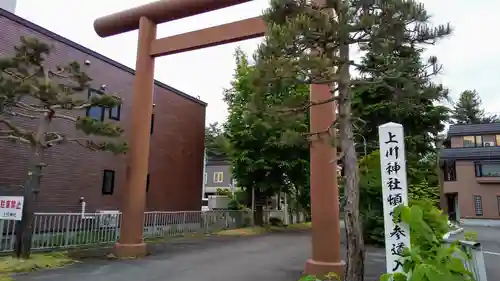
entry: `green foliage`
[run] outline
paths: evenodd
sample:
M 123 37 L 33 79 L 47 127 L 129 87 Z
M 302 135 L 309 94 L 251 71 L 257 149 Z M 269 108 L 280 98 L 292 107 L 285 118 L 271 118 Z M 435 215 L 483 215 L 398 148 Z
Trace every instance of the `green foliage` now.
M 224 127 L 217 122 L 215 122 L 208 125 L 205 129 L 205 145 L 207 157 L 223 157 L 227 155 L 229 147 L 226 139 L 224 133 Z
M 479 93 L 474 90 L 467 90 L 462 92 L 457 102 L 453 104 L 452 116 L 452 120 L 454 124 L 470 124 L 491 123 L 498 122 L 500 118 L 495 115 L 486 115 L 482 106 L 482 102 Z
M 369 83 L 354 86 L 353 105 L 353 116 L 363 121 L 357 123 L 357 143 L 362 142 L 361 135 L 366 140 L 369 152 L 378 148 L 378 126 L 388 122 L 394 122 L 402 124 L 405 129 L 407 150 L 421 156 L 434 151 L 434 144 L 439 134 L 444 128 L 445 123 L 449 118 L 449 108 L 438 103 L 448 101 L 448 91 L 443 86 L 434 84 L 430 79 L 439 73 L 440 68 L 435 57 L 431 57 L 426 63 L 422 58 L 425 49 L 416 45 L 403 45 L 381 51 L 370 47 L 367 54 L 362 60 L 358 68 L 362 75 L 364 81 Z M 388 77 L 381 74 L 379 70 L 389 68 L 398 64 L 398 78 Z
M 474 281 L 473 273 L 465 267 L 462 259 L 470 259 L 470 256 L 459 247 L 458 243 L 454 243 L 450 245 L 443 244 L 442 237 L 443 232 L 447 223 L 446 217 L 442 215 L 438 216 L 426 216 L 427 209 L 422 209 L 422 205 L 415 205 L 411 207 L 401 205 L 395 209 L 394 220 L 404 222 L 410 227 L 411 237 L 411 243 L 410 248 L 405 249 L 402 259 L 404 273 L 384 274 L 379 280 L 384 281 Z M 435 214 L 439 213 L 436 207 L 426 205 L 432 208 L 431 212 Z
M 377 149 L 366 157 L 361 158 L 358 165 L 360 173 L 360 212 L 364 231 L 363 233 L 366 244 L 382 245 L 384 241 L 383 207 L 382 196 L 382 185 L 380 163 L 380 152 Z M 416 204 L 424 206 L 426 210 L 430 210 L 430 206 L 437 206 L 439 202 L 439 189 L 435 186 L 428 185 L 427 179 L 431 180 L 435 175 L 435 167 L 436 163 L 432 158 L 422 159 L 416 162 L 416 157 L 408 157 L 407 175 L 408 179 L 408 191 L 411 205 Z
M 232 174 L 241 188 L 246 189 L 256 188 L 260 195 L 270 196 L 279 191 L 288 192 L 297 188 L 303 188 L 308 186 L 308 180 L 309 156 L 307 143 L 302 136 L 302 143 L 291 139 L 308 131 L 307 118 L 305 114 L 295 116 L 294 121 L 290 123 L 286 122 L 278 115 L 269 114 L 270 108 L 280 104 L 280 100 L 291 97 L 305 101 L 308 96 L 308 87 L 278 84 L 257 96 L 255 94 L 253 82 L 256 74 L 255 69 L 249 62 L 247 56 L 241 50 L 237 50 L 235 55 L 236 61 L 236 71 L 230 89 L 226 90 L 224 99 L 228 105 L 229 113 L 228 119 L 225 125 L 225 137 L 229 145 L 229 156 L 232 162 Z M 291 131 L 295 134 L 286 134 Z
M 50 69 L 45 62 L 51 51 L 51 47 L 38 39 L 21 37 L 20 44 L 14 47 L 14 54 L 0 57 L 0 123 L 4 128 L 0 132 L 0 139 L 4 139 L 17 142 L 25 143 L 31 146 L 44 149 L 64 143 L 75 143 L 92 150 L 101 150 L 110 151 L 116 154 L 123 153 L 128 149 L 125 142 L 119 139 L 124 131 L 115 123 L 106 123 L 87 117 L 82 117 L 81 113 L 91 107 L 97 106 L 109 109 L 121 105 L 121 100 L 117 95 L 109 94 L 95 95 L 91 100 L 87 100 L 87 91 L 92 80 L 85 72 L 78 62 L 73 61 L 65 65 L 59 65 L 54 69 Z M 76 130 L 84 133 L 87 137 L 73 137 L 69 136 L 70 131 L 54 132 L 50 126 L 55 119 L 74 124 Z M 30 127 L 24 127 L 23 119 L 40 124 L 34 130 Z
M 327 275 L 322 278 L 315 276 L 310 275 L 302 277 L 299 281 L 339 281 L 341 280 L 339 276 L 337 274 L 333 273 L 328 273 Z

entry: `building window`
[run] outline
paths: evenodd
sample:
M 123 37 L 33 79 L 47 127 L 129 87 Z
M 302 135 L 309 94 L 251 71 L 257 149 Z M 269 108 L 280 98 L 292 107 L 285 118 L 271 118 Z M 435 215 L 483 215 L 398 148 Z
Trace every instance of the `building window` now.
M 476 141 L 476 140 L 475 136 L 464 136 L 463 139 L 463 147 L 475 147 Z
M 445 161 L 444 166 L 444 181 L 456 181 L 456 162 L 454 161 Z
M 87 108 L 86 116 L 98 121 L 104 121 L 104 113 L 105 111 L 103 107 L 97 106 L 93 106 L 95 107 L 91 107 Z M 102 95 L 102 92 L 99 91 L 94 89 L 89 89 L 88 94 L 88 99 L 90 102 L 92 98 L 99 95 Z
M 496 145 L 499 146 L 500 146 L 500 135 L 496 135 L 495 137 L 496 141 Z
M 481 216 L 483 215 L 482 200 L 481 196 L 475 195 L 474 196 L 474 200 L 475 212 L 476 216 Z
M 214 177 L 213 179 L 214 183 L 222 183 L 223 181 L 223 172 L 216 172 L 214 173 Z
M 482 146 L 488 147 L 491 146 L 496 146 L 496 136 L 492 135 L 484 135 L 486 136 L 482 136 Z
M 153 134 L 154 126 L 155 114 L 152 114 L 151 119 L 150 132 L 151 136 Z
M 475 171 L 476 177 L 500 177 L 500 162 L 491 162 L 487 163 L 475 163 Z
M 112 195 L 114 190 L 115 172 L 116 171 L 110 170 L 104 170 L 103 176 L 102 187 L 102 194 L 105 195 Z
M 497 196 L 497 205 L 499 214 L 500 216 L 500 196 Z
M 150 175 L 148 172 L 146 182 L 146 192 L 148 192 L 150 187 Z
M 207 184 L 208 174 L 206 173 L 204 173 L 204 184 Z
M 121 105 L 119 105 L 109 109 L 109 119 L 116 120 L 120 120 L 121 110 Z

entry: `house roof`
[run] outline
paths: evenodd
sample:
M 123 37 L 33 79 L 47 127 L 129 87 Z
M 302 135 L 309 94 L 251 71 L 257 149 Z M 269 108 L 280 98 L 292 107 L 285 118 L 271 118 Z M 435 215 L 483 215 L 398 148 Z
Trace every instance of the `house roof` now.
M 445 160 L 500 160 L 500 146 L 494 146 L 490 147 L 468 147 L 452 148 L 448 148 L 442 149 L 440 155 L 440 159 Z
M 210 156 L 207 160 L 206 166 L 221 166 L 230 165 L 230 161 L 227 157 L 223 156 Z
M 451 125 L 447 133 L 447 137 L 458 136 L 474 135 L 481 134 L 496 134 L 500 133 L 500 123 L 490 123 L 488 124 L 469 124 Z
M 0 16 L 4 17 L 10 20 L 26 27 L 30 29 L 54 40 L 67 45 L 79 51 L 94 57 L 113 66 L 131 74 L 135 76 L 135 70 L 120 63 L 94 51 L 79 44 L 31 22 L 27 20 L 5 10 L 0 7 Z M 156 85 L 182 97 L 199 104 L 203 106 L 207 106 L 207 103 L 200 100 L 183 92 L 157 80 L 155 80 L 155 85 Z

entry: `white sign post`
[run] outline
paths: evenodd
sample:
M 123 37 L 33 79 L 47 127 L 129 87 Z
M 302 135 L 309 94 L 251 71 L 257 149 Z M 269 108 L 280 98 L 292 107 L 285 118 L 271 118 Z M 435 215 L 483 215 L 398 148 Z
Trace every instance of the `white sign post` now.
M 405 247 L 410 247 L 410 234 L 409 227 L 403 223 L 394 223 L 393 218 L 393 213 L 395 208 L 400 205 L 408 205 L 408 198 L 405 149 L 404 142 L 404 136 L 403 125 L 391 122 L 379 126 L 380 157 L 383 200 L 385 236 L 386 262 L 387 273 L 403 272 L 401 256 Z
M 23 205 L 24 201 L 22 196 L 0 196 L 0 220 L 13 220 L 20 221 L 22 218 L 22 213 Z

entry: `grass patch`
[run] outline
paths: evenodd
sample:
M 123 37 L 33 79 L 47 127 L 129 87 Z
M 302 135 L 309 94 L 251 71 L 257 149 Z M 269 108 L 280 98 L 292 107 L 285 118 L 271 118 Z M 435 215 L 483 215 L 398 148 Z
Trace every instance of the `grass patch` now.
M 75 261 L 62 252 L 54 252 L 52 253 L 36 253 L 32 254 L 30 259 L 26 260 L 20 259 L 10 256 L 0 257 L 0 281 L 8 281 L 13 280 L 8 276 L 15 273 L 29 272 L 52 268 L 58 268 L 74 263 Z
M 310 222 L 308 223 L 293 224 L 285 227 L 279 226 L 272 226 L 268 225 L 261 227 L 251 227 L 235 229 L 219 231 L 214 235 L 225 236 L 252 236 L 275 232 L 281 232 L 289 230 L 304 230 L 311 229 L 312 226 Z
M 263 234 L 269 232 L 269 229 L 264 227 L 246 227 L 248 228 L 243 228 L 226 230 L 220 231 L 216 233 L 215 234 L 215 235 L 226 236 L 251 236 Z
M 301 223 L 288 225 L 288 228 L 291 229 L 304 230 L 311 229 L 312 227 L 312 223 L 310 222 L 304 222 L 306 223 Z

